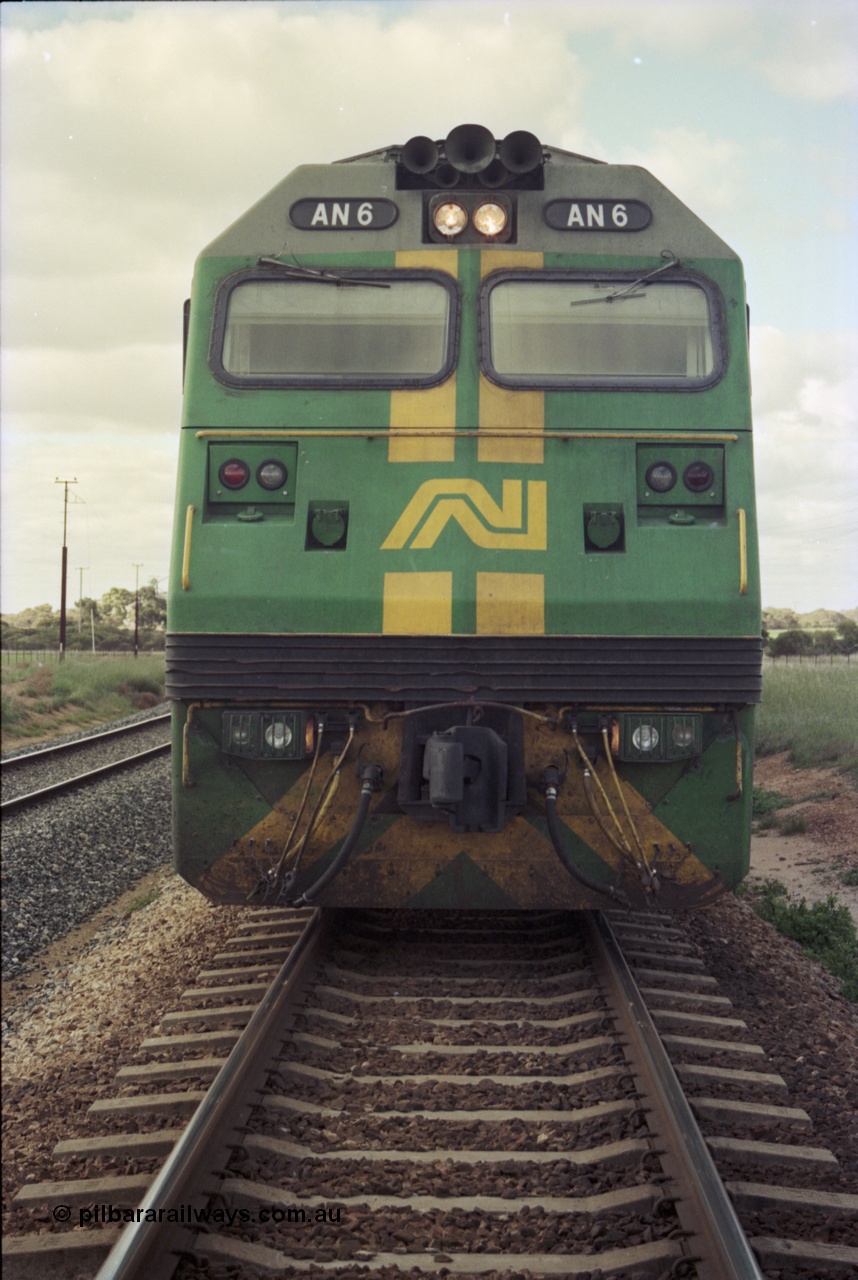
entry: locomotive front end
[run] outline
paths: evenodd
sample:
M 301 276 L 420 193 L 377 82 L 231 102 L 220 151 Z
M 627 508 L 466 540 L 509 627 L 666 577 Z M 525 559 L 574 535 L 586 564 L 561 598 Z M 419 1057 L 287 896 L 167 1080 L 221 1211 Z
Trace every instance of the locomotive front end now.
M 392 907 L 581 908 L 612 902 L 701 905 L 747 873 L 754 710 L 760 691 L 760 627 L 745 300 L 741 264 L 735 254 L 647 172 L 550 149 L 524 130 L 498 141 L 480 126 L 461 126 L 439 141 L 424 137 L 333 165 L 300 167 L 201 254 L 191 304 L 168 639 L 168 686 L 174 705 L 174 821 L 177 870 L 214 901 Z

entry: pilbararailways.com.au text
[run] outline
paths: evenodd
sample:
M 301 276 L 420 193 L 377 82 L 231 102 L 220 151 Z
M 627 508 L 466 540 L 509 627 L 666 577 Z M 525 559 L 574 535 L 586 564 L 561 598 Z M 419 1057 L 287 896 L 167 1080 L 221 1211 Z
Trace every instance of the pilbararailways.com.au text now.
M 79 1207 L 78 1218 L 80 1226 L 126 1223 L 172 1223 L 192 1225 L 214 1224 L 227 1226 L 270 1223 L 307 1224 L 317 1223 L 336 1224 L 340 1222 L 340 1206 L 312 1206 L 262 1206 L 254 1210 L 243 1208 L 208 1207 L 198 1208 L 190 1204 L 184 1204 L 174 1208 L 120 1208 L 109 1203 Z M 68 1221 L 71 1216 L 70 1206 L 57 1206 L 53 1216 L 59 1221 Z

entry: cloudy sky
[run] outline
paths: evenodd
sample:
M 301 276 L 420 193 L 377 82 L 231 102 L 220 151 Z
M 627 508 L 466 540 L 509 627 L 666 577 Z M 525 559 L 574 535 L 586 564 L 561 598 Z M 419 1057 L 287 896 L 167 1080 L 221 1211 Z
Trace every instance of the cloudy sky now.
M 853 0 L 563 0 L 451 0 L 179 2 L 33 3 L 0 6 L 2 29 L 2 606 L 4 613 L 59 599 L 64 489 L 55 479 L 76 479 L 68 505 L 69 601 L 93 595 L 140 580 L 167 578 L 180 405 L 181 312 L 197 251 L 299 163 L 328 161 L 424 134 L 442 138 L 455 124 L 475 120 L 499 135 L 525 127 L 552 144 L 609 161 L 642 164 L 668 185 L 744 258 L 749 287 L 764 605 L 844 609 L 858 606 L 858 389 L 855 385 L 858 294 L 856 207 L 858 9 Z

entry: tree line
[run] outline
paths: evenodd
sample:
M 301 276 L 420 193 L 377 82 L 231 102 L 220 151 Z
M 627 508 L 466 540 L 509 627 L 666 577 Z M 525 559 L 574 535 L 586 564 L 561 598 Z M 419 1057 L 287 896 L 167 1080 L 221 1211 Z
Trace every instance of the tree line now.
M 68 607 L 66 622 L 66 650 L 90 651 L 93 647 L 99 651 L 131 650 L 134 644 L 135 618 L 137 614 L 138 648 L 149 650 L 164 649 L 166 627 L 166 597 L 159 591 L 157 579 L 153 578 L 136 592 L 113 586 L 98 600 L 87 596 Z M 59 644 L 60 613 L 48 604 L 41 604 L 14 614 L 5 614 L 0 617 L 0 643 L 4 649 L 51 650 Z
M 75 602 L 67 611 L 66 647 L 70 650 L 90 650 L 111 651 L 132 649 L 134 640 L 135 592 L 124 588 L 112 587 L 98 600 L 87 597 Z M 858 623 L 849 618 L 841 618 L 834 629 L 814 630 L 790 627 L 773 635 L 763 628 L 764 651 L 773 659 L 794 657 L 815 659 L 840 655 L 850 656 L 858 651 Z M 60 614 L 47 603 L 0 617 L 0 642 L 3 649 L 48 650 L 58 646 Z M 157 579 L 153 578 L 139 589 L 138 648 L 150 650 L 164 649 L 166 628 L 166 597 L 159 591 Z
M 795 657 L 817 659 L 821 657 L 832 658 L 837 655 L 845 655 L 849 661 L 852 654 L 858 652 L 858 623 L 845 617 L 837 623 L 836 628 L 824 630 L 806 630 L 799 628 L 789 628 L 771 637 L 764 629 L 763 635 L 765 652 L 773 659 Z

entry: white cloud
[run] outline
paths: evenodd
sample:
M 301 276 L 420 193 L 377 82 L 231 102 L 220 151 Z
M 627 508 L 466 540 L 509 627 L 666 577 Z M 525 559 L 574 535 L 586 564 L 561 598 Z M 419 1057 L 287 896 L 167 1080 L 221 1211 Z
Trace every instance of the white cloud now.
M 651 143 L 643 150 L 630 150 L 623 162 L 639 164 L 646 168 L 705 221 L 716 228 L 726 213 L 742 207 L 746 198 L 742 173 L 746 163 L 744 151 L 740 143 L 681 125 L 669 128 L 652 130 Z
M 754 386 L 755 451 L 764 603 L 807 611 L 820 607 L 853 609 L 858 601 L 858 382 L 855 359 L 858 337 L 855 333 L 784 333 L 772 328 L 752 329 L 751 343 Z

